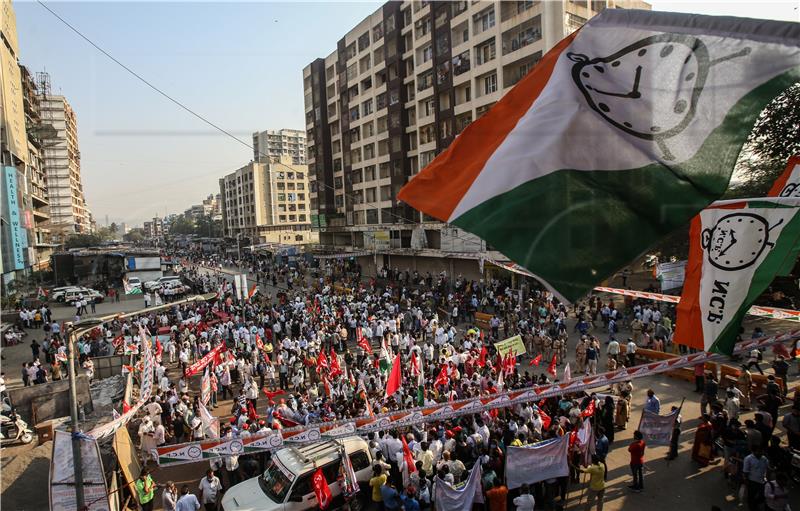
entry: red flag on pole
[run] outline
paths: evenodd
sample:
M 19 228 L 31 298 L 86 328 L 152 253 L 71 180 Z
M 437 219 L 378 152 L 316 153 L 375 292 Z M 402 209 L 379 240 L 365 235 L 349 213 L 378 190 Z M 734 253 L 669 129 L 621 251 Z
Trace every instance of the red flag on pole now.
M 322 374 L 323 370 L 328 370 L 329 366 L 327 358 L 324 352 L 325 351 L 321 351 L 317 359 L 317 372 Z
M 539 410 L 539 414 L 542 421 L 542 426 L 544 430 L 549 429 L 552 420 L 550 416 L 542 409 L 540 408 Z
M 406 440 L 405 435 L 401 435 L 401 439 L 403 447 L 403 452 L 404 460 L 408 468 L 408 473 L 410 474 L 416 472 L 415 460 L 414 459 Z
M 486 346 L 482 346 L 478 360 L 478 364 L 481 368 L 485 367 L 486 363 L 486 359 L 488 355 L 488 352 Z
M 323 510 L 329 507 L 332 502 L 332 496 L 331 492 L 321 468 L 318 468 L 312 477 L 312 486 L 317 499 L 319 508 Z
M 450 380 L 448 374 L 447 369 L 447 365 L 443 366 L 434 383 L 435 386 L 448 385 Z
M 401 358 L 399 353 L 394 359 L 393 366 L 386 384 L 386 393 L 385 397 L 387 398 L 395 393 L 400 387 L 402 383 L 401 362 Z
M 581 412 L 581 416 L 582 418 L 586 418 L 590 417 L 594 415 L 596 406 L 594 401 L 596 400 L 592 399 L 585 409 Z
M 542 355 L 540 354 L 538 355 L 530 361 L 529 365 L 532 366 L 539 366 L 542 359 Z
M 368 339 L 361 334 L 361 330 L 359 327 L 358 336 L 358 346 L 363 349 L 366 353 L 371 354 L 372 350 L 371 345 Z
M 556 364 L 557 358 L 555 354 L 554 354 L 549 365 L 547 369 L 548 374 L 549 373 L 555 378 L 557 374 L 556 371 Z
M 338 360 L 338 357 L 336 353 L 333 348 L 331 348 L 330 359 L 330 377 L 333 378 L 341 374 L 342 374 L 342 370 Z

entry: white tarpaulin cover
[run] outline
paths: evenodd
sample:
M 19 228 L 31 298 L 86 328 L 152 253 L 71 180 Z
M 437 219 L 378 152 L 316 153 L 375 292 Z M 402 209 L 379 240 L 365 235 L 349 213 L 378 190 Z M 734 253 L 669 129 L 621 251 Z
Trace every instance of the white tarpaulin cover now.
M 437 477 L 435 481 L 435 501 L 437 509 L 452 511 L 471 511 L 474 502 L 483 502 L 481 483 L 481 468 L 478 462 L 471 471 L 470 476 L 465 484 L 454 487 L 448 483 Z

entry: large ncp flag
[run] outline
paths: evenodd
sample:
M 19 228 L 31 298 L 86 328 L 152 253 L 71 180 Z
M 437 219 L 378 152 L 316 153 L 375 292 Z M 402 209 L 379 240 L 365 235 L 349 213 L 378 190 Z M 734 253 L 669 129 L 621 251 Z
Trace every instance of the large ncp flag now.
M 717 202 L 704 210 L 692 220 L 690 231 L 690 250 L 684 286 L 679 305 L 675 336 L 676 342 L 707 351 L 731 354 L 737 337 L 742 319 L 753 302 L 769 285 L 776 275 L 788 274 L 800 253 L 800 199 L 781 197 Z
M 628 10 L 607 9 L 549 51 L 533 70 L 402 189 L 398 198 L 421 211 L 474 233 L 535 274 L 561 296 L 573 300 L 629 262 L 660 237 L 682 225 L 725 191 L 739 151 L 760 111 L 774 97 L 800 78 L 800 24 L 794 23 Z

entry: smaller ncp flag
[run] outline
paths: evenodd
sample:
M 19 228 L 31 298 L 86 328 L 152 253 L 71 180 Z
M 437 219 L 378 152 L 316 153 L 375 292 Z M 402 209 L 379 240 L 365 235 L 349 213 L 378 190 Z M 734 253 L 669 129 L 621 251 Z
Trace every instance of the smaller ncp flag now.
M 690 228 L 690 250 L 683 291 L 679 304 L 675 340 L 679 343 L 703 350 L 727 354 L 732 353 L 743 316 L 756 299 L 770 284 L 775 276 L 788 274 L 795 263 L 800 252 L 800 198 L 777 197 L 734 201 L 722 201 L 712 204 L 693 219 Z

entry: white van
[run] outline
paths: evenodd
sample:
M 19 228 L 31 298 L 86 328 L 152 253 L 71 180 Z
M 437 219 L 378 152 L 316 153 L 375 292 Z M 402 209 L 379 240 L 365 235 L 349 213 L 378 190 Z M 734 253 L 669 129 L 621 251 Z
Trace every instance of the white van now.
M 343 444 L 361 486 L 358 499 L 370 499 L 367 485 L 372 475 L 372 460 L 367 442 L 361 437 L 354 436 L 335 441 L 328 441 L 297 448 L 293 447 L 282 449 L 273 454 L 269 465 L 262 475 L 234 486 L 227 491 L 222 499 L 222 507 L 224 511 L 303 511 L 319 508 L 311 483 L 311 477 L 317 468 L 322 468 L 333 497 L 333 502 L 329 509 L 336 509 L 343 504 L 340 486 L 337 482 L 341 464 L 340 449 Z

